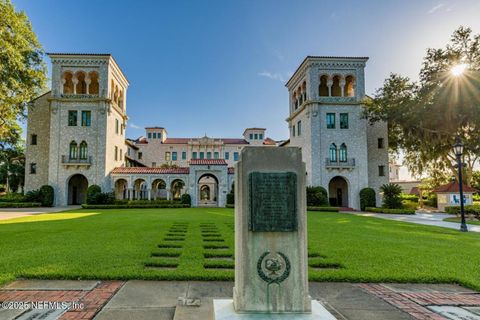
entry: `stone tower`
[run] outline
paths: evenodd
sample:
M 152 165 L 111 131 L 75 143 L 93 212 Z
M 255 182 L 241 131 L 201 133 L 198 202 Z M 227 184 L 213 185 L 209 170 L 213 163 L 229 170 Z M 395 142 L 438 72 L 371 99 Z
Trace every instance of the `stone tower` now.
M 365 94 L 365 75 L 364 70 L 368 57 L 327 57 L 307 56 L 286 85 L 289 91 L 289 116 L 287 120 L 290 131 L 290 140 L 289 145 L 301 147 L 303 160 L 306 164 L 308 186 L 323 186 L 328 191 L 330 204 L 360 209 L 359 193 L 362 188 L 371 187 L 375 189 L 378 195 L 378 188 L 384 183 L 388 183 L 387 127 L 385 123 L 370 125 L 362 116 L 364 100 L 367 98 Z M 382 199 L 377 195 L 377 203 Z
M 27 143 L 26 191 L 48 184 L 55 188 L 55 205 L 79 204 L 84 202 L 87 186 L 94 184 L 99 185 L 103 191 L 111 191 L 109 173 L 115 167 L 122 166 L 125 152 L 126 105 L 126 96 L 128 81 L 110 54 L 77 54 L 49 53 L 52 63 L 52 77 L 51 92 L 37 99 L 29 109 L 29 118 L 27 126 L 27 134 L 30 139 L 35 134 L 35 144 Z M 44 159 L 36 157 L 40 145 L 47 150 Z M 43 119 L 44 125 L 38 126 L 39 119 Z M 36 170 L 31 170 L 33 165 Z

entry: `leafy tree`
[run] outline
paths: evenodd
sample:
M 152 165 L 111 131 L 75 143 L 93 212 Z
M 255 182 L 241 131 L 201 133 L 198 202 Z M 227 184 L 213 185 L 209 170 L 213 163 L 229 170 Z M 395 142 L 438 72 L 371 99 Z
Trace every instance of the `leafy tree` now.
M 380 189 L 383 193 L 383 207 L 386 208 L 393 209 L 397 209 L 402 208 L 402 202 L 401 197 L 402 189 L 400 185 L 392 183 L 388 183 L 390 184 L 385 184 L 380 187 Z
M 8 174 L 8 179 L 10 191 L 16 192 L 23 191 L 25 172 L 24 150 L 23 145 L 17 144 L 15 145 L 9 145 L 4 149 L 0 149 L 0 183 L 6 187 L 7 176 Z
M 378 89 L 373 99 L 366 101 L 365 114 L 371 123 L 379 120 L 388 121 L 389 133 L 389 147 L 396 152 L 404 152 L 406 165 L 415 174 L 456 175 L 455 165 L 456 161 L 452 146 L 457 136 L 461 138 L 465 148 L 463 160 L 466 164 L 464 175 L 466 182 L 470 183 L 474 165 L 478 162 L 480 153 L 480 34 L 474 35 L 469 28 L 461 27 L 454 32 L 448 45 L 440 49 L 428 49 L 419 74 L 419 81 L 415 82 L 407 77 L 392 73 L 385 81 L 382 88 Z M 467 64 L 468 68 L 462 76 L 454 77 L 450 69 L 457 64 Z
M 0 93 L 0 149 L 6 144 L 14 144 L 20 138 L 20 128 L 16 120 L 24 117 L 27 105 L 31 100 L 38 96 L 45 87 L 46 81 L 46 67 L 43 61 L 43 50 L 33 30 L 28 18 L 24 12 L 16 12 L 10 0 L 0 0 Z
M 477 189 L 478 190 L 480 190 L 480 171 L 475 171 L 472 175 L 471 186 Z

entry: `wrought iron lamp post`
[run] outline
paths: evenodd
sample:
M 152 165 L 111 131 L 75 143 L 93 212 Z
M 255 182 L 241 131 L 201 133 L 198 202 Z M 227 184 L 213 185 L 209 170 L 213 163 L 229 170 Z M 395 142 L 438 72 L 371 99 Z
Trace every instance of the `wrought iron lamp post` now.
M 463 163 L 461 157 L 463 153 L 464 146 L 459 137 L 458 136 L 455 143 L 453 146 L 454 152 L 456 156 L 457 161 L 458 173 L 459 186 L 460 200 L 461 223 L 460 227 L 460 231 L 464 232 L 468 232 L 468 229 L 466 224 L 464 208 L 463 186 L 462 173 L 463 167 Z

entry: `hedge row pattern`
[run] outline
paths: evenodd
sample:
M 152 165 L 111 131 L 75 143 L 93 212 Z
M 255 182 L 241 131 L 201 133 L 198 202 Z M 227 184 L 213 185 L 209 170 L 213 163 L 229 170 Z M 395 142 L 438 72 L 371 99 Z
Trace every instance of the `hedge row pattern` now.
M 364 211 L 376 213 L 393 214 L 400 214 L 411 215 L 415 214 L 415 210 L 409 209 L 393 209 L 383 208 L 367 207 Z

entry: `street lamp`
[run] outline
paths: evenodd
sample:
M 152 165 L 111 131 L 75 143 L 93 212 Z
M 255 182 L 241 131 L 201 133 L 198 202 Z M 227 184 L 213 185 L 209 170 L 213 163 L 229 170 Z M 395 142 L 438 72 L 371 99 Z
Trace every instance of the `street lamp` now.
M 461 223 L 460 227 L 460 231 L 464 232 L 468 232 L 468 230 L 465 219 L 464 205 L 463 188 L 462 173 L 463 163 L 461 157 L 463 153 L 464 147 L 463 143 L 461 141 L 460 137 L 457 137 L 455 144 L 453 146 L 454 152 L 456 156 L 457 161 L 458 173 L 459 185 L 460 201 Z

